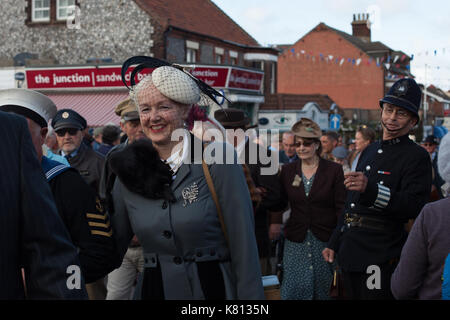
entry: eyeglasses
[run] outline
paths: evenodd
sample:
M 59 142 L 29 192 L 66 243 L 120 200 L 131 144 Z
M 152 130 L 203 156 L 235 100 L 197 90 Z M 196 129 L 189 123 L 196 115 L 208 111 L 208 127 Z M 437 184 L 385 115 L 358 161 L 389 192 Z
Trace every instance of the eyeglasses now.
M 423 143 L 423 146 L 428 147 L 434 146 L 434 144 L 430 143 Z
M 297 142 L 292 145 L 295 146 L 297 148 L 303 145 L 303 146 L 308 147 L 309 147 L 314 143 L 312 142 L 307 142 L 305 140 L 302 144 L 302 142 Z
M 401 119 L 407 119 L 405 118 L 409 117 L 409 113 L 407 111 L 403 110 L 397 108 L 397 109 L 387 106 L 386 105 L 383 109 L 383 113 L 384 112 L 388 115 L 390 115 L 394 113 L 395 110 L 395 116 Z
M 57 136 L 62 137 L 64 137 L 66 134 L 67 133 L 72 136 L 75 136 L 79 130 L 80 129 L 72 128 L 63 128 L 65 129 L 61 129 L 57 131 L 56 132 Z

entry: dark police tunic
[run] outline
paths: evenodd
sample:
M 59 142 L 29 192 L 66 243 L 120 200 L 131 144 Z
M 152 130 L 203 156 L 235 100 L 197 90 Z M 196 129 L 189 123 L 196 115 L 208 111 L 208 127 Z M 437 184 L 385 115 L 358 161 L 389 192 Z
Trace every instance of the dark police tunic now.
M 43 157 L 42 162 L 42 166 L 44 170 L 53 195 L 59 213 L 71 237 L 72 241 L 79 251 L 80 266 L 85 278 L 87 284 L 103 277 L 118 266 L 117 255 L 116 250 L 112 236 L 112 231 L 108 215 L 103 210 L 94 192 L 89 188 L 84 180 L 76 170 L 67 166 Z
M 337 259 L 342 269 L 347 272 L 366 272 L 366 268 L 371 265 L 381 265 L 399 257 L 407 236 L 404 225 L 409 219 L 415 219 L 428 199 L 431 186 L 431 164 L 427 152 L 405 135 L 401 137 L 390 140 L 376 142 L 367 147 L 361 155 L 356 171 L 362 171 L 369 178 L 365 193 L 348 191 L 344 214 L 340 216 L 339 222 L 329 242 L 329 247 L 337 252 Z

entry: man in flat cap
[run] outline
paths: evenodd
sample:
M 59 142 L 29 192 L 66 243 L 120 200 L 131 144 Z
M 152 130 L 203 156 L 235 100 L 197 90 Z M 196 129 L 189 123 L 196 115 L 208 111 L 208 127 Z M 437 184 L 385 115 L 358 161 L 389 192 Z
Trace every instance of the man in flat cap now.
M 110 167 L 109 161 L 111 154 L 124 148 L 129 144 L 139 139 L 147 139 L 142 130 L 140 119 L 135 103 L 129 98 L 116 105 L 115 112 L 121 119 L 120 124 L 122 131 L 126 134 L 127 138 L 124 142 L 112 148 L 107 155 L 101 178 L 100 189 L 100 195 L 104 202 L 110 214 L 114 211 L 111 191 L 116 177 L 113 173 Z M 107 292 L 106 300 L 127 300 L 131 298 L 132 290 L 138 273 L 143 271 L 144 261 L 142 248 L 135 235 L 130 243 L 120 267 L 113 271 L 108 275 Z
M 87 126 L 86 120 L 78 113 L 71 109 L 61 109 L 56 114 L 52 120 L 52 126 L 56 134 L 59 147 L 62 156 L 66 157 L 72 167 L 76 168 L 88 184 L 98 193 L 100 180 L 104 162 L 104 157 L 82 143 L 83 139 L 83 130 L 85 130 Z
M 35 150 L 40 161 L 54 198 L 59 213 L 69 233 L 73 244 L 78 248 L 81 270 L 86 283 L 91 283 L 103 277 L 116 266 L 118 260 L 114 260 L 115 250 L 111 227 L 107 225 L 109 218 L 102 208 L 97 200 L 95 191 L 91 189 L 75 169 L 50 159 L 43 155 L 42 148 L 47 132 L 47 124 L 50 118 L 54 117 L 57 111 L 55 104 L 47 97 L 35 91 L 23 89 L 0 90 L 0 110 L 16 113 L 26 117 Z
M 373 143 L 362 152 L 355 172 L 346 173 L 344 183 L 348 191 L 345 208 L 343 213 L 323 255 L 327 261 L 332 262 L 336 251 L 338 263 L 343 271 L 344 291 L 349 299 L 393 299 L 390 287 L 391 276 L 399 260 L 400 254 L 407 237 L 404 225 L 409 219 L 415 219 L 428 200 L 431 187 L 431 164 L 427 152 L 408 137 L 409 132 L 419 121 L 418 111 L 421 99 L 421 91 L 414 79 L 401 79 L 392 86 L 385 97 L 380 100 L 381 114 L 381 123 L 383 130 L 382 140 Z

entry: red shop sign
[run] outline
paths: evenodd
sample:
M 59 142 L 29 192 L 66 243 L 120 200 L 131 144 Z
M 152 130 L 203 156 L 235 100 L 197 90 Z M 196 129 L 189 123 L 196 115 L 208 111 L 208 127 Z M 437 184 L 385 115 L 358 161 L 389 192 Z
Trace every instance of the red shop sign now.
M 264 72 L 257 72 L 240 69 L 232 68 L 229 79 L 228 86 L 230 88 L 240 89 L 243 90 L 260 91 L 263 79 Z
M 124 88 L 121 75 L 121 66 L 100 66 L 98 67 L 90 66 L 88 67 L 44 68 L 31 68 L 26 70 L 27 85 L 29 89 L 53 89 L 106 88 Z M 228 88 L 256 91 L 260 91 L 264 73 L 230 67 L 222 67 L 196 66 L 193 68 L 188 68 L 192 75 L 208 84 L 212 87 L 219 88 Z M 136 84 L 154 70 L 147 69 L 140 72 L 136 75 Z M 133 68 L 131 67 L 125 76 L 128 84 Z

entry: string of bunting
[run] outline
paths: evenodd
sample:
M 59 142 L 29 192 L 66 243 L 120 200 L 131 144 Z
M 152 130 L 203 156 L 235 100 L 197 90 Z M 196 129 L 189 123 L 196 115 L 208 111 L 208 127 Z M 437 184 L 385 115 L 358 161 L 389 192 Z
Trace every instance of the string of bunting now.
M 302 57 L 313 62 L 317 61 L 324 61 L 327 63 L 333 63 L 337 65 L 342 66 L 346 63 L 355 66 L 367 65 L 368 66 L 374 64 L 378 67 L 382 66 L 389 70 L 393 65 L 397 68 L 402 68 L 402 64 L 406 70 L 410 71 L 410 65 L 403 65 L 403 63 L 408 56 L 406 54 L 396 55 L 393 56 L 389 55 L 387 57 L 367 58 L 352 58 L 329 54 L 327 55 L 322 53 L 316 54 L 311 53 L 304 50 L 299 50 L 296 52 L 295 48 L 291 48 L 290 51 L 291 54 L 285 55 L 288 57 L 293 57 L 298 59 Z M 438 70 L 443 69 L 450 68 L 450 67 L 440 66 L 432 66 Z M 411 62 L 414 58 L 414 53 L 408 58 Z M 450 50 L 446 51 L 444 47 L 442 50 L 443 53 L 450 52 Z M 434 50 L 434 55 L 437 55 L 437 50 Z

